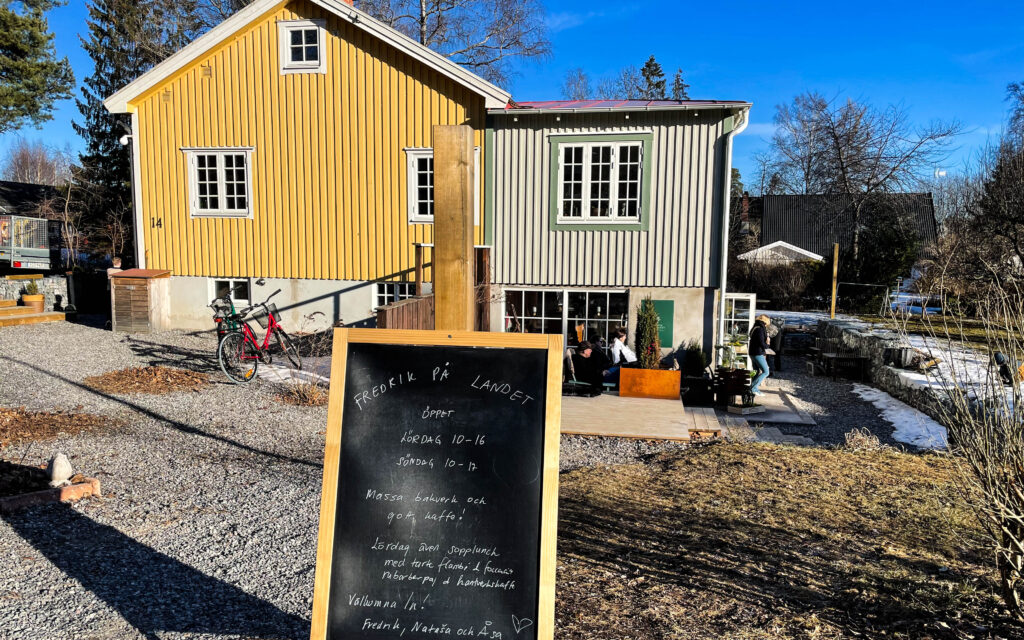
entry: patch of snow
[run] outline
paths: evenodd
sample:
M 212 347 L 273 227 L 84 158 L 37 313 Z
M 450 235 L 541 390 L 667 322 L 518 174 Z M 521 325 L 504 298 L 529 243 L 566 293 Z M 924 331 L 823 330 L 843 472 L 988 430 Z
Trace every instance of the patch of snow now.
M 902 402 L 881 390 L 861 384 L 853 384 L 853 392 L 863 399 L 871 403 L 881 411 L 883 418 L 894 425 L 893 439 L 925 449 L 945 449 L 947 445 L 947 429 L 925 414 Z
M 759 310 L 758 315 L 763 314 L 767 315 L 773 319 L 780 319 L 789 325 L 815 325 L 821 320 L 829 320 L 829 312 L 821 311 L 811 311 L 803 312 L 787 311 Z M 853 317 L 837 314 L 836 319 L 840 320 L 849 321 L 856 320 Z

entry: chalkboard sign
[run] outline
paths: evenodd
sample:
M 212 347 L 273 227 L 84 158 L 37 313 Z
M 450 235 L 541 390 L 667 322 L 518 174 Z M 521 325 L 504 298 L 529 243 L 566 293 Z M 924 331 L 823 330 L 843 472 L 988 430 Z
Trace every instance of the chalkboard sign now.
M 548 640 L 553 638 L 555 553 L 562 336 L 462 332 L 337 329 L 335 335 L 311 639 L 324 640 L 461 637 L 507 640 Z

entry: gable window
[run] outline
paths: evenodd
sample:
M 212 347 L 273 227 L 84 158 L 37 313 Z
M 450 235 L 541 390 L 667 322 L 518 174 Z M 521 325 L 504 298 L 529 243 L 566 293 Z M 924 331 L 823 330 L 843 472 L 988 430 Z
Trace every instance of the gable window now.
M 407 148 L 407 174 L 408 218 L 410 223 L 432 223 L 434 214 L 434 193 L 433 152 L 432 148 Z M 480 213 L 480 188 L 479 184 L 480 170 L 480 148 L 476 147 L 474 151 L 474 174 L 476 178 L 474 182 L 474 223 L 479 225 Z
M 326 62 L 324 52 L 324 37 L 325 33 L 323 20 L 299 20 L 295 21 L 278 21 L 280 49 L 279 53 L 281 73 L 326 73 Z
M 247 217 L 251 215 L 250 148 L 210 148 L 208 149 L 184 149 L 187 157 L 190 193 L 190 212 L 193 217 Z
M 551 203 L 554 227 L 561 228 L 590 224 L 625 226 L 629 228 L 646 228 L 649 194 L 651 133 L 595 136 L 552 136 Z

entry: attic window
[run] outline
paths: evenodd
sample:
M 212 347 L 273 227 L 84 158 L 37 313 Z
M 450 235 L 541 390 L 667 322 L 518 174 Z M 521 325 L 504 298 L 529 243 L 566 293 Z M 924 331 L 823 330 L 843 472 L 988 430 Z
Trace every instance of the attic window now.
M 278 21 L 279 33 L 279 55 L 282 74 L 299 73 L 326 73 L 326 61 L 324 53 L 324 37 L 325 33 L 323 20 Z

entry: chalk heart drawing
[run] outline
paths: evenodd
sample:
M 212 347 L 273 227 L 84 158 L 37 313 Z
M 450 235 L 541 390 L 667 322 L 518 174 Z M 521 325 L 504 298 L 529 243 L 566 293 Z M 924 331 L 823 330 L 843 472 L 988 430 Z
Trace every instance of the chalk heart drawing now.
M 514 614 L 512 615 L 513 621 L 513 626 L 517 635 L 524 629 L 533 625 L 533 620 L 525 618 L 520 619 Z

